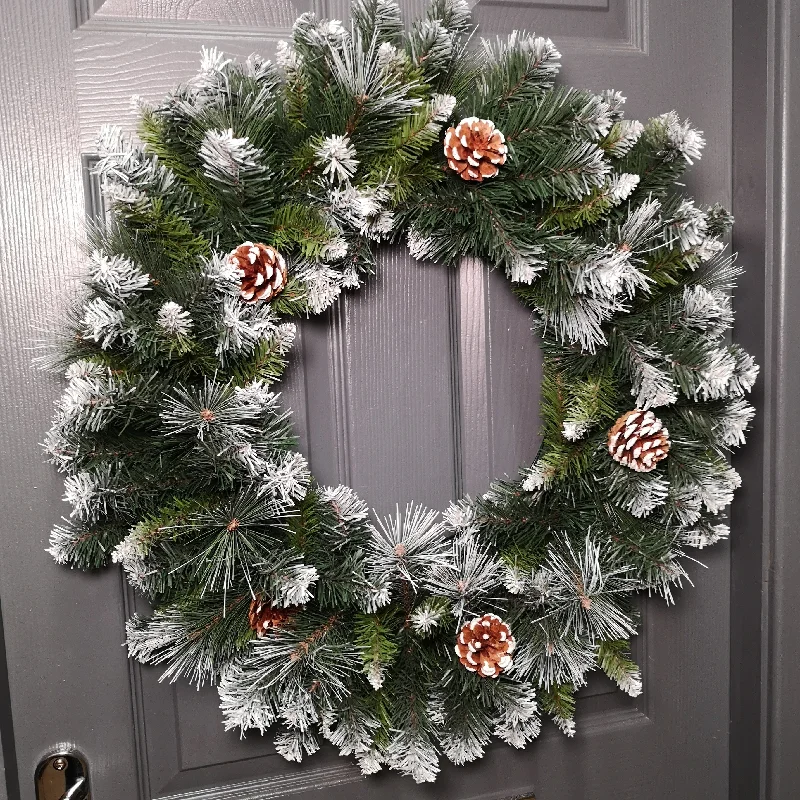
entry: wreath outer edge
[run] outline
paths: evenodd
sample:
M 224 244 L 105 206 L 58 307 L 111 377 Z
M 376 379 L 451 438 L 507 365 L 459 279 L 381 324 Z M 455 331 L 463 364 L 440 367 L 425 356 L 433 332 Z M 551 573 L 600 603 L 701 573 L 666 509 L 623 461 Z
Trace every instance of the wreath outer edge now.
M 128 580 L 155 607 L 152 616 L 127 622 L 129 656 L 164 669 L 164 679 L 217 684 L 226 729 L 261 731 L 280 726 L 274 747 L 286 759 L 298 762 L 328 741 L 369 775 L 387 766 L 423 782 L 436 780 L 441 755 L 458 765 L 480 758 L 493 736 L 521 749 L 540 733 L 542 711 L 568 736 L 574 735 L 575 692 L 600 668 L 629 696 L 641 694 L 643 681 L 629 649 L 638 622 L 634 594 L 646 591 L 670 603 L 686 575 L 686 549 L 707 547 L 729 536 L 724 514 L 740 481 L 727 456 L 743 442 L 754 412 L 745 399 L 759 372 L 751 356 L 726 337 L 734 321 L 730 298 L 740 269 L 723 249 L 732 218 L 719 204 L 703 210 L 675 187 L 706 144 L 702 134 L 671 111 L 644 124 L 624 117 L 621 93 L 580 91 L 555 84 L 561 57 L 551 40 L 519 32 L 476 48 L 467 3 L 439 0 L 407 30 L 392 0 L 354 0 L 350 26 L 303 13 L 273 64 L 254 55 L 241 64 L 206 49 L 198 75 L 155 106 L 137 99 L 140 143 L 109 127 L 100 132 L 97 170 L 111 214 L 88 231 L 89 275 L 57 344 L 37 359 L 38 366 L 66 374 L 67 383 L 43 448 L 62 473 L 71 514 L 52 531 L 49 551 L 58 563 L 86 570 L 119 562 Z M 533 312 L 544 355 L 542 444 L 536 459 L 514 479 L 495 481 L 482 496 L 457 500 L 442 514 L 413 505 L 378 519 L 350 487 L 317 485 L 276 392 L 296 332 L 291 318 L 321 313 L 375 272 L 378 245 L 403 240 L 415 258 L 449 266 L 470 255 L 504 271 L 520 301 Z

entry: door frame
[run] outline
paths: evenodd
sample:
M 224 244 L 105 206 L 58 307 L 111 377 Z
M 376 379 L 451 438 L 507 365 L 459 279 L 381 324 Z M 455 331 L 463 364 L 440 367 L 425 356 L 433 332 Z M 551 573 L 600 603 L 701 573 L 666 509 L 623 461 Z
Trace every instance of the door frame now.
M 733 212 L 736 218 L 732 243 L 747 271 L 741 280 L 735 303 L 738 317 L 748 322 L 735 328 L 735 337 L 763 366 L 753 397 L 758 412 L 748 446 L 733 462 L 745 480 L 731 519 L 731 676 L 730 797 L 734 800 L 782 800 L 792 795 L 800 781 L 800 692 L 793 688 L 800 676 L 800 628 L 792 611 L 800 604 L 800 585 L 792 573 L 800 563 L 800 542 L 794 522 L 800 514 L 800 493 L 796 484 L 800 469 L 800 437 L 793 427 L 793 419 L 800 411 L 800 371 L 791 356 L 800 352 L 800 317 L 792 310 L 800 306 L 800 275 L 792 271 L 792 254 L 800 252 L 800 224 L 790 216 L 800 199 L 800 134 L 791 107 L 800 101 L 800 8 L 792 9 L 792 0 L 733 0 Z

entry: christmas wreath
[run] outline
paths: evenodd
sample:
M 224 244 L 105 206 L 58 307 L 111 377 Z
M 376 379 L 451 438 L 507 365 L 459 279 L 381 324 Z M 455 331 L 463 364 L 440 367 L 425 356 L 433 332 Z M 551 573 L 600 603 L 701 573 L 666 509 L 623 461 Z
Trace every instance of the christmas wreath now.
M 493 735 L 520 748 L 539 734 L 541 710 L 572 736 L 575 691 L 599 668 L 631 696 L 641 692 L 641 675 L 628 650 L 637 625 L 636 592 L 645 591 L 670 601 L 684 577 L 684 550 L 713 544 L 728 535 L 722 515 L 740 481 L 726 456 L 743 438 L 754 411 L 744 399 L 758 373 L 751 356 L 725 338 L 733 320 L 729 293 L 740 270 L 721 251 L 732 217 L 719 205 L 703 210 L 679 191 L 681 174 L 701 153 L 704 137 L 671 111 L 644 124 L 624 118 L 619 92 L 594 93 L 555 85 L 560 55 L 549 39 L 515 33 L 503 41 L 474 43 L 466 2 L 439 0 L 407 31 L 392 0 L 355 0 L 350 27 L 303 14 L 273 64 L 255 56 L 236 64 L 215 50 L 204 51 L 200 74 L 157 106 L 138 101 L 141 145 L 110 128 L 100 134 L 97 170 L 112 213 L 90 231 L 89 280 L 57 350 L 40 360 L 69 379 L 44 447 L 63 473 L 71 515 L 52 532 L 50 552 L 59 563 L 86 569 L 117 561 L 155 611 L 127 623 L 130 657 L 165 667 L 164 678 L 217 683 L 226 727 L 264 731 L 278 724 L 277 751 L 292 761 L 317 751 L 322 736 L 370 774 L 386 766 L 425 782 L 436 779 L 440 754 L 459 764 L 479 758 Z M 494 482 L 481 497 L 458 499 L 442 514 L 414 506 L 378 520 L 350 487 L 315 484 L 275 392 L 295 333 L 292 317 L 320 313 L 374 272 L 377 244 L 404 238 L 415 258 L 453 267 L 466 255 L 504 271 L 521 302 L 531 310 L 544 355 L 542 448 L 517 479 Z

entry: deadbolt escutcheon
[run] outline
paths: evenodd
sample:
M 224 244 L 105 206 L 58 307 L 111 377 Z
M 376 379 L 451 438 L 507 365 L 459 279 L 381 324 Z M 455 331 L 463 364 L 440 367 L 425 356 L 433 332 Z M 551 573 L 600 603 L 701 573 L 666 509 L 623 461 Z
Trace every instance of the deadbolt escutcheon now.
M 36 800 L 91 800 L 88 765 L 85 759 L 78 753 L 74 751 L 60 750 L 49 754 L 40 761 L 35 772 L 35 780 Z

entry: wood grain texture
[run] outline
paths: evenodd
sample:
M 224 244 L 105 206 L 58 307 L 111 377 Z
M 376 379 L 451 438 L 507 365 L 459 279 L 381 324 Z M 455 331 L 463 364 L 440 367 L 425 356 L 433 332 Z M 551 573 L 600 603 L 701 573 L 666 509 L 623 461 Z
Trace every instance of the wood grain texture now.
M 542 369 L 541 352 L 532 332 L 532 316 L 513 295 L 509 283 L 501 273 L 474 259 L 464 259 L 458 271 L 459 309 L 459 363 L 461 402 L 461 437 L 460 442 L 463 491 L 472 494 L 485 492 L 491 479 L 515 476 L 519 468 L 532 462 L 541 444 L 539 406 Z
M 462 493 L 475 495 L 486 490 L 487 479 L 492 478 L 492 430 L 491 397 L 489 345 L 490 338 L 489 321 L 490 317 L 488 283 L 489 270 L 479 259 L 467 258 L 462 260 L 458 270 L 458 341 L 459 347 L 458 358 L 461 412 L 460 459 Z
M 243 781 L 233 785 L 208 789 L 192 790 L 178 794 L 164 795 L 158 800 L 269 800 L 307 792 L 314 787 L 312 780 L 327 794 L 333 787 L 365 780 L 354 767 L 342 764 L 333 767 L 308 770 L 303 775 L 297 774 L 281 775 L 249 781 Z
M 267 3 L 257 0 L 238 0 L 234 3 L 221 3 L 216 0 L 105 0 L 92 16 L 93 20 L 110 19 L 133 19 L 153 21 L 170 20 L 184 22 L 211 21 L 229 25 L 239 25 L 243 27 L 291 27 L 298 14 L 298 7 L 289 0 L 279 0 Z
M 326 0 L 281 0 L 266 3 L 255 0 L 233 3 L 216 0 L 102 0 L 64 0 L 71 5 L 72 26 L 75 30 L 114 33 L 187 36 L 198 35 L 232 35 L 254 39 L 261 33 L 290 27 L 296 17 L 305 12 L 315 10 L 324 14 Z
M 199 71 L 201 48 L 215 46 L 233 57 L 244 58 L 255 51 L 268 58 L 273 56 L 276 42 L 288 35 L 288 29 L 280 28 L 267 33 L 262 31 L 258 39 L 243 37 L 234 38 L 203 35 L 181 36 L 154 36 L 143 34 L 109 34 L 92 31 L 79 32 L 74 38 L 74 69 L 81 148 L 85 152 L 94 152 L 97 133 L 102 125 L 115 123 L 130 133 L 135 133 L 136 119 L 131 109 L 131 97 L 137 95 L 148 102 L 158 102 L 177 86 L 195 75 Z
M 350 458 L 347 481 L 379 513 L 390 513 L 410 500 L 442 510 L 455 495 L 457 475 L 453 434 L 454 414 L 458 414 L 451 377 L 451 332 L 450 309 L 453 300 L 447 268 L 416 262 L 401 247 L 383 250 L 377 273 L 359 292 L 344 296 L 344 324 L 341 330 L 344 362 L 342 375 L 346 406 L 345 417 L 335 422 L 345 427 Z

